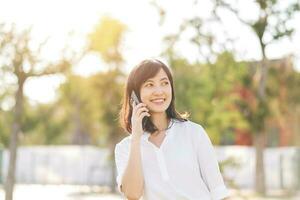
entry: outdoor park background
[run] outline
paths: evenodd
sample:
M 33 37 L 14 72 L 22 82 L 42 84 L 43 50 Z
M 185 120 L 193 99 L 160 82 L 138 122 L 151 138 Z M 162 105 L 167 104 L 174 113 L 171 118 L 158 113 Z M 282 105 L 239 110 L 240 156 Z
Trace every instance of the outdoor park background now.
M 15 199 L 120 199 L 115 187 L 114 145 L 126 135 L 118 124 L 117 119 L 126 76 L 131 68 L 143 59 L 151 57 L 159 58 L 172 68 L 175 80 L 176 104 L 179 111 L 190 113 L 190 119 L 204 126 L 215 146 L 224 178 L 233 195 L 232 199 L 297 199 L 300 195 L 300 54 L 300 8 L 298 0 L 249 0 L 157 1 L 153 0 L 101 1 L 92 0 L 64 1 L 13 1 L 0 1 L 0 185 L 0 199 L 11 200 L 14 188 Z

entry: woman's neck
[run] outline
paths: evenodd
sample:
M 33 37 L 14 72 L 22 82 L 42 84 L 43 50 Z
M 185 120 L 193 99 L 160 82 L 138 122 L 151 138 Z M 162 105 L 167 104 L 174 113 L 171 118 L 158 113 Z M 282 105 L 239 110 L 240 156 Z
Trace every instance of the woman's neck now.
M 168 128 L 169 120 L 165 112 L 163 113 L 152 113 L 151 116 L 151 120 L 153 123 L 158 129 L 159 130 L 163 130 L 167 128 Z

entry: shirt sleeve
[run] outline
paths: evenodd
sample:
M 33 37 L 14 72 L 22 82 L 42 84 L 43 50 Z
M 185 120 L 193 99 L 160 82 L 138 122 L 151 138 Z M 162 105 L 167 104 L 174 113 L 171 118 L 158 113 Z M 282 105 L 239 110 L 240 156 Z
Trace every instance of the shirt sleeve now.
M 129 150 L 128 145 L 124 142 L 126 141 L 122 141 L 122 142 L 117 144 L 115 148 L 115 160 L 117 171 L 117 175 L 116 180 L 118 188 L 118 190 L 120 193 L 124 193 L 121 190 L 121 188 L 122 178 L 128 162 L 129 156 Z
M 200 125 L 200 130 L 198 128 L 197 134 L 198 138 L 194 141 L 197 141 L 196 150 L 197 148 L 197 156 L 200 169 L 203 180 L 205 183 L 210 192 L 212 200 L 220 200 L 225 198 L 229 196 L 229 192 L 226 187 L 223 180 L 219 167 L 216 155 L 212 144 L 205 130 Z

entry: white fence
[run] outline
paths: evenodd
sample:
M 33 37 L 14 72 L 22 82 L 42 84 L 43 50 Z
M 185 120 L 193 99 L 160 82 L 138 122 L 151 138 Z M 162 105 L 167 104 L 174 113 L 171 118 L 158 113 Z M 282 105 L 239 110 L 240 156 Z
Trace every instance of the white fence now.
M 18 151 L 17 167 L 16 172 L 16 179 L 18 183 L 59 184 L 84 184 L 91 185 L 95 184 L 100 185 L 108 185 L 111 181 L 111 168 L 108 161 L 108 150 L 90 146 L 38 146 L 34 147 L 20 147 Z M 2 173 L 5 176 L 8 166 L 8 155 L 7 151 L 4 151 Z
M 299 189 L 300 179 L 300 153 L 299 148 L 291 147 L 282 147 L 280 148 L 269 148 L 265 149 L 264 154 L 264 165 L 266 181 L 266 187 L 270 189 Z M 224 167 L 224 175 L 227 179 L 232 180 L 238 187 L 243 188 L 254 188 L 255 178 L 255 150 L 253 147 L 237 146 L 227 146 L 223 147 L 216 147 L 216 151 L 219 161 L 223 161 L 227 159 L 231 158 L 235 160 L 239 166 L 234 167 L 229 165 Z
M 108 150 L 90 146 L 37 146 L 33 147 L 19 147 L 18 154 L 16 176 L 17 183 L 57 184 L 65 184 L 110 185 L 112 173 L 108 160 Z M 290 189 L 299 188 L 300 177 L 300 151 L 293 147 L 286 148 L 269 148 L 265 150 L 265 161 L 266 183 L 268 189 L 278 189 L 283 188 Z M 233 181 L 239 188 L 254 188 L 255 174 L 255 151 L 252 147 L 236 146 L 215 147 L 219 162 L 231 158 L 235 159 L 239 166 L 235 167 L 229 165 L 224 167 L 224 177 Z M 5 177 L 8 164 L 8 153 L 4 150 L 3 158 L 2 177 Z

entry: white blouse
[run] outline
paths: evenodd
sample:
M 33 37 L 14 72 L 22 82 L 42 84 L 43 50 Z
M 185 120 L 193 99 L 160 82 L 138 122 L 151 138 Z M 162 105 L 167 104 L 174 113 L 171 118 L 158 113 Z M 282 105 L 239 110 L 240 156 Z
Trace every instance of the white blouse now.
M 220 172 L 216 156 L 213 147 L 209 138 L 202 126 L 190 121 L 181 122 L 173 119 L 171 128 L 166 131 L 166 136 L 159 148 L 148 140 L 150 134 L 146 132 L 141 136 L 141 151 L 142 167 L 144 178 L 144 189 L 143 200 L 219 200 L 229 196 L 229 192 L 227 190 Z M 115 160 L 117 168 L 117 181 L 119 192 L 122 179 L 122 177 L 128 163 L 131 141 L 131 135 L 126 137 L 115 146 Z

